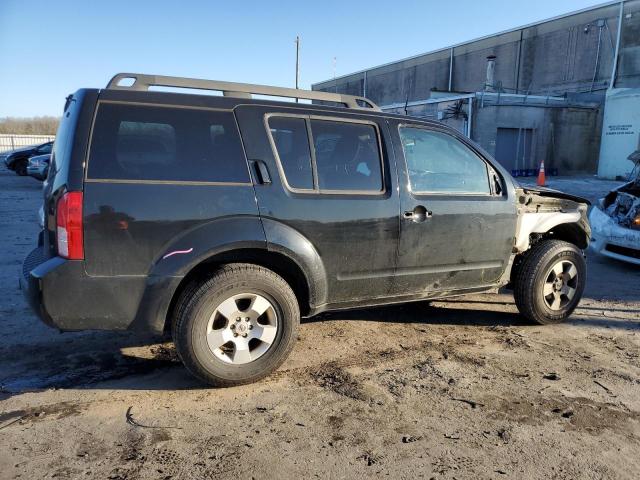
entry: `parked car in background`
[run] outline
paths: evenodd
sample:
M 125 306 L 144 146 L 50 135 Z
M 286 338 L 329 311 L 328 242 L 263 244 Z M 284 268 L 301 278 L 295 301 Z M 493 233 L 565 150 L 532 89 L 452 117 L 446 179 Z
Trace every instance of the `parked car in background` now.
M 585 250 L 589 243 L 588 200 L 556 191 L 519 186 L 499 163 L 458 131 L 434 121 L 386 113 L 366 98 L 331 93 L 140 74 L 119 74 L 103 89 L 82 89 L 68 97 L 44 190 L 43 228 L 36 247 L 24 261 L 20 283 L 30 304 L 46 324 L 62 330 L 119 329 L 160 332 L 171 329 L 179 358 L 195 376 L 214 385 L 227 386 L 256 381 L 280 366 L 294 346 L 300 319 L 327 311 L 439 298 L 512 287 L 516 305 L 525 318 L 541 324 L 559 323 L 569 317 L 580 301 L 586 282 Z M 175 86 L 222 91 L 224 96 L 148 91 L 155 86 Z M 252 94 L 330 102 L 335 106 L 252 99 Z M 119 84 L 122 79 L 135 80 L 128 86 Z
M 5 164 L 10 170 L 14 170 L 17 174 L 23 176 L 27 175 L 27 167 L 29 158 L 38 155 L 50 154 L 52 150 L 53 142 L 48 142 L 43 144 L 23 148 L 15 150 L 7 155 L 5 159 Z
M 51 154 L 45 154 L 43 155 L 37 155 L 29 158 L 27 168 L 27 174 L 39 180 L 44 180 L 47 176 Z
M 592 228 L 592 239 L 591 248 L 600 254 L 623 261 L 640 265 L 640 150 L 627 157 L 636 163 L 635 167 L 630 177 L 629 182 L 612 191 L 599 201 L 597 205 L 591 210 L 589 217 Z

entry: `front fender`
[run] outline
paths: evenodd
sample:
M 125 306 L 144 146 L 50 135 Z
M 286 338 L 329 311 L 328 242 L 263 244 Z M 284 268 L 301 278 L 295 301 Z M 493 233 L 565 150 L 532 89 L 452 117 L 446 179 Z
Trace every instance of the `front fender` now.
M 515 244 L 515 248 L 519 253 L 530 248 L 530 235 L 533 233 L 545 233 L 549 231 L 553 228 L 561 224 L 568 223 L 575 223 L 579 221 L 581 217 L 579 212 L 545 212 L 541 213 L 526 213 L 522 214 L 519 220 Z
M 588 246 L 591 232 L 587 217 L 588 201 L 575 196 L 547 189 L 534 189 L 528 187 L 516 189 L 516 193 L 519 202 L 518 211 L 518 220 L 514 244 L 514 253 L 524 252 L 531 247 L 531 234 L 536 233 L 543 234 L 556 229 L 557 233 L 584 249 Z

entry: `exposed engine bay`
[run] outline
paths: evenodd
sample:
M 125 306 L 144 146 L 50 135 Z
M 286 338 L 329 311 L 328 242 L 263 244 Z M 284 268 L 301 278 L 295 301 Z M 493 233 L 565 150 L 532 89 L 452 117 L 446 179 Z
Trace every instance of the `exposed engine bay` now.
M 602 200 L 602 205 L 604 212 L 620 225 L 627 228 L 631 228 L 640 229 L 640 177 L 619 189 L 611 192 Z
M 589 218 L 593 232 L 591 248 L 604 255 L 624 261 L 640 265 L 640 150 L 628 157 L 637 163 L 630 177 L 630 181 L 606 195 L 590 213 Z

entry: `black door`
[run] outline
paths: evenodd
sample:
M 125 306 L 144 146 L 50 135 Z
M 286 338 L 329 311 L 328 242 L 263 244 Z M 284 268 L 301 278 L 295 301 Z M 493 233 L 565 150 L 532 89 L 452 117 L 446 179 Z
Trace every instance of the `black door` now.
M 437 292 L 445 293 L 461 289 L 468 289 L 490 285 L 497 281 L 504 271 L 511 253 L 516 225 L 515 200 L 512 193 L 497 193 L 489 180 L 492 169 L 485 159 L 461 138 L 447 131 L 429 127 L 391 122 L 390 126 L 398 160 L 398 166 L 402 214 L 396 278 L 394 292 L 398 295 L 432 295 Z
M 281 242 L 283 236 L 300 237 L 297 248 L 314 248 L 321 260 L 326 293 L 316 306 L 354 302 L 388 295 L 391 289 L 396 256 L 399 228 L 398 216 L 399 206 L 394 160 L 386 148 L 391 145 L 386 123 L 374 116 L 347 114 L 339 117 L 323 111 L 310 115 L 308 109 L 280 107 L 240 106 L 236 112 L 248 159 L 252 165 L 260 165 L 263 170 L 256 188 L 259 210 L 269 245 Z

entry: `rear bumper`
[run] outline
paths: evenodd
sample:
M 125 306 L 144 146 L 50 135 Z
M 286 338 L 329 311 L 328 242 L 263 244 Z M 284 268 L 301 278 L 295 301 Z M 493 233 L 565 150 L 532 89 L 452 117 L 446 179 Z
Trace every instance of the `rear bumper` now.
M 41 276 L 51 269 L 51 265 L 44 265 L 49 262 L 44 258 L 44 251 L 43 247 L 38 247 L 30 252 L 25 259 L 23 263 L 22 274 L 19 279 L 20 287 L 26 300 L 29 305 L 44 323 L 55 328 L 56 326 L 52 319 L 43 307 L 41 281 Z
M 598 253 L 618 260 L 640 265 L 640 231 L 628 229 L 621 226 L 605 213 L 597 207 L 591 209 L 589 218 L 592 230 L 592 236 L 590 248 Z
M 132 330 L 152 332 L 162 332 L 171 297 L 181 278 L 177 277 L 94 277 L 86 275 L 83 261 L 74 261 L 56 257 L 47 258 L 43 247 L 37 247 L 25 258 L 20 282 L 20 286 L 28 303 L 44 323 L 60 330 L 69 331 L 93 329 L 104 330 Z

